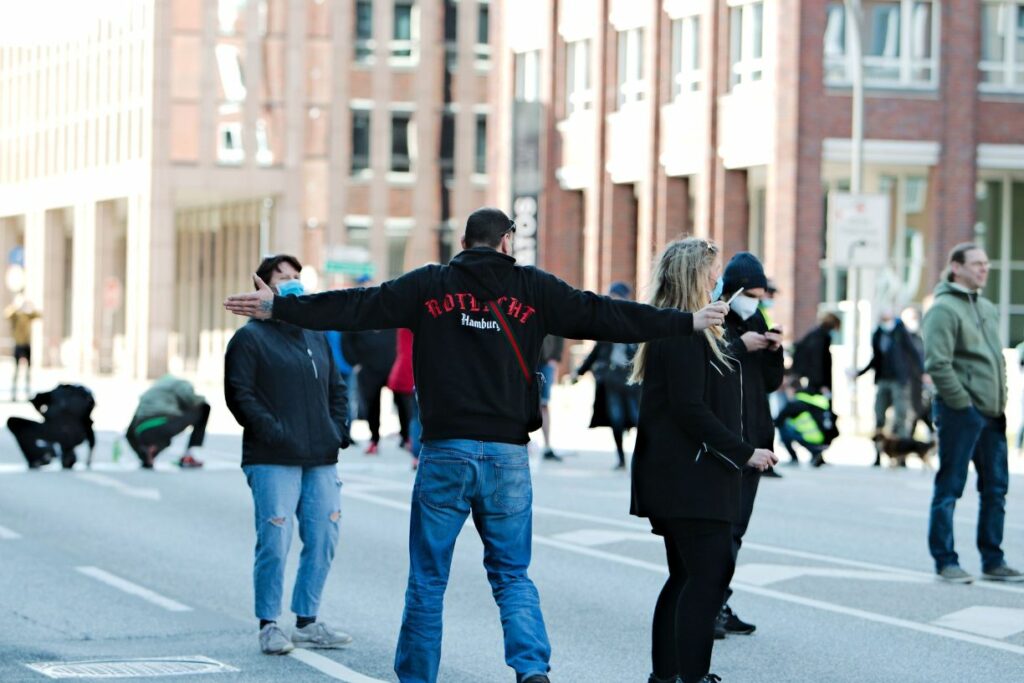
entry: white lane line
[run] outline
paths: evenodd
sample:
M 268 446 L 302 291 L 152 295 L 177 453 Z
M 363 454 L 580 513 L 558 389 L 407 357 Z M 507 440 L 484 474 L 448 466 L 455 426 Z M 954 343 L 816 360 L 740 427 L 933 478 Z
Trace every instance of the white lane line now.
M 160 491 L 154 488 L 141 488 L 129 486 L 123 482 L 117 479 L 106 475 L 90 472 L 76 472 L 75 475 L 78 479 L 104 487 L 110 488 L 123 495 L 130 497 L 156 501 L 161 499 Z
M 935 625 L 965 631 L 988 637 L 1000 639 L 1007 638 L 1024 631 L 1024 610 L 1020 609 L 989 606 L 973 606 L 948 614 L 931 622 Z
M 381 679 L 373 678 L 355 671 L 333 660 L 306 649 L 297 648 L 289 653 L 291 657 L 335 679 L 348 683 L 387 683 Z
M 96 579 L 110 586 L 137 597 L 170 611 L 179 612 L 192 611 L 191 607 L 161 595 L 153 591 L 96 567 L 88 566 L 80 566 L 75 569 L 83 574 Z
M 928 512 L 898 508 L 888 507 L 881 507 L 876 510 L 885 514 L 901 516 L 911 518 L 927 520 L 931 517 Z M 954 523 L 975 528 L 977 525 L 977 519 L 954 517 Z M 1024 524 L 1009 522 L 1004 522 L 1004 527 L 1019 530 L 1024 530 Z
M 4 526 L 0 526 L 0 540 L 14 540 L 22 538 L 22 536 L 16 532 Z

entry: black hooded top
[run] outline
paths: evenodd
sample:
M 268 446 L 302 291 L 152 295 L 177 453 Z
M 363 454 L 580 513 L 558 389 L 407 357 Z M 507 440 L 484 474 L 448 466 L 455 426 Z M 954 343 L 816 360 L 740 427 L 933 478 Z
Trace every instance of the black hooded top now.
M 338 290 L 298 297 L 274 297 L 273 317 L 309 329 L 347 331 L 407 327 L 415 334 L 413 362 L 424 440 L 463 439 L 524 444 L 528 442 L 527 383 L 510 342 L 486 302 L 496 301 L 523 355 L 527 369 L 536 368 L 546 333 L 567 338 L 633 342 L 693 333 L 693 319 L 690 313 L 611 298 L 575 289 L 551 274 L 533 267 L 517 266 L 514 259 L 489 248 L 477 247 L 462 251 L 447 265 L 424 266 L 377 287 Z

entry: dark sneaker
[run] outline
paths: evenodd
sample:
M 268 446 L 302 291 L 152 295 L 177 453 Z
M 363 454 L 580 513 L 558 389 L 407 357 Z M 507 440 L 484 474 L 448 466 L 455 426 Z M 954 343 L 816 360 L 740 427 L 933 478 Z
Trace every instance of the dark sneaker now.
M 293 629 L 292 642 L 299 647 L 329 649 L 342 647 L 351 643 L 353 639 L 346 633 L 331 628 L 322 622 L 315 622 L 302 628 Z
M 259 639 L 261 650 L 264 654 L 273 655 L 283 655 L 289 653 L 294 649 L 294 645 L 276 623 L 272 622 L 267 624 L 260 630 Z
M 548 449 L 544 451 L 543 460 L 558 462 L 562 462 L 563 458 L 554 453 L 552 449 Z
M 714 638 L 717 640 L 725 639 L 727 634 L 725 623 L 725 619 L 721 611 L 715 618 L 714 627 Z
M 649 676 L 648 683 L 680 683 L 681 681 L 680 676 L 673 676 L 675 677 L 665 679 L 656 677 L 652 672 Z
M 523 680 L 522 683 L 550 683 L 550 679 L 546 675 L 539 674 L 535 675 L 531 675 L 530 677 Z
M 727 633 L 734 634 L 748 635 L 753 633 L 756 629 L 755 625 L 742 621 L 731 609 L 727 604 L 722 609 L 720 617 L 724 619 L 724 626 Z
M 1024 581 L 1024 574 L 1004 564 L 1000 566 L 987 570 L 983 571 L 982 576 L 985 580 L 1008 582 L 1020 582 Z
M 940 579 L 947 582 L 953 583 L 968 584 L 972 582 L 974 577 L 957 565 L 948 565 L 937 571 L 937 573 Z
M 721 683 L 722 679 L 715 674 L 710 673 L 700 680 L 699 683 Z
M 771 478 L 782 478 L 782 475 L 773 468 L 770 468 L 762 473 L 762 477 Z

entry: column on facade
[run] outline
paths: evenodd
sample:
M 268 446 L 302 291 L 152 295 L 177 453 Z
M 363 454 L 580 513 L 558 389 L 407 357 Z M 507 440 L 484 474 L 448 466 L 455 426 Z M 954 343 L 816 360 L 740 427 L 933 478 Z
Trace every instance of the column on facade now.
M 46 280 L 49 271 L 46 252 L 47 244 L 46 238 L 47 212 L 41 209 L 32 211 L 25 215 L 24 255 L 25 288 L 24 292 L 27 299 L 35 306 L 41 309 L 48 315 L 45 308 Z M 44 355 L 45 343 L 43 335 L 38 334 L 40 325 L 36 324 L 32 339 L 32 352 L 37 364 Z M 5 264 L 7 254 L 3 254 Z
M 92 200 L 74 205 L 73 246 L 73 263 L 81 266 L 73 270 L 72 303 L 72 349 L 70 369 L 80 373 L 93 373 L 98 371 L 98 347 L 97 343 L 99 304 L 99 275 L 95 266 L 98 254 L 97 237 L 97 203 Z
M 47 210 L 43 235 L 43 277 L 40 306 L 42 310 L 42 318 L 41 353 L 37 356 L 44 367 L 60 367 L 62 363 L 61 358 L 61 347 L 65 338 L 72 331 L 65 328 L 65 311 L 70 304 L 66 299 L 67 293 L 71 290 L 68 282 L 75 265 L 69 258 L 67 236 L 71 227 L 67 208 Z

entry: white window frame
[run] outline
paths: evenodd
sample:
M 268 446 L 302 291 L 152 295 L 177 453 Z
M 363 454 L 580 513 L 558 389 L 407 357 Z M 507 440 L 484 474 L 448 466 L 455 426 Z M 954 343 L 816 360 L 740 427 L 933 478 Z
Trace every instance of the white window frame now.
M 417 156 L 415 106 L 410 104 L 406 105 L 396 104 L 389 109 L 388 124 L 388 172 L 387 177 L 390 182 L 401 183 L 411 183 L 415 176 Z M 406 142 L 409 170 L 405 171 L 392 169 L 394 154 L 394 117 L 399 114 L 404 114 L 408 119 L 406 130 Z
M 392 38 L 389 42 L 389 64 L 393 66 L 415 66 L 419 61 L 420 19 L 419 3 L 415 0 L 393 0 L 393 9 L 399 5 L 405 5 L 410 7 L 410 39 L 394 39 L 395 14 L 392 14 L 392 25 L 391 30 Z M 408 55 L 400 55 L 395 53 L 408 51 Z
M 530 50 L 523 52 L 514 53 L 514 72 L 515 85 L 514 96 L 517 101 L 530 102 L 540 102 L 540 64 L 541 54 L 540 50 Z
M 358 29 L 358 6 L 361 2 L 365 2 L 370 6 L 371 14 L 371 37 L 376 29 L 375 17 L 373 11 L 373 0 L 359 0 L 353 4 L 353 63 L 357 65 L 372 65 L 376 60 L 375 56 L 376 42 L 374 38 L 359 38 L 357 33 Z M 365 55 L 360 58 L 360 51 L 365 51 Z
M 990 281 L 997 276 L 999 281 L 999 300 L 993 302 L 999 310 L 1001 344 L 1006 347 L 1010 341 L 1010 315 L 1024 315 L 1024 303 L 1012 303 L 1012 278 L 1014 271 L 1018 273 L 1024 272 L 1024 261 L 1012 260 L 1013 212 L 1024 209 L 1013 205 L 1012 189 L 1013 183 L 1024 183 L 1024 173 L 1018 170 L 1002 171 L 979 169 L 977 183 L 998 182 L 1001 186 L 1001 225 L 1000 258 L 996 259 L 992 257 L 991 248 L 986 244 L 986 249 L 996 272 L 990 274 Z
M 244 143 L 242 136 L 242 122 L 220 122 L 217 128 L 217 160 L 219 164 L 234 165 L 238 165 L 243 163 L 245 158 Z M 223 144 L 227 135 L 237 142 L 236 146 L 229 148 Z
M 638 27 L 617 32 L 617 62 L 618 66 L 617 81 L 618 104 L 620 108 L 645 100 L 647 96 L 647 84 L 645 76 L 644 49 L 644 28 Z
M 766 3 L 762 0 L 729 0 L 730 11 L 729 22 L 730 46 L 730 87 L 735 88 L 765 80 L 766 68 L 765 52 L 767 47 L 766 32 Z M 758 9 L 760 9 L 761 20 L 759 28 L 760 38 L 760 55 L 753 56 L 755 42 L 758 32 L 754 30 L 753 19 Z
M 1018 62 L 1015 54 L 1017 31 L 1024 31 L 1024 27 L 1018 27 L 1016 13 L 1024 13 L 1024 0 L 982 0 L 982 12 L 986 7 L 993 6 L 999 7 L 1000 21 L 1003 25 L 1003 59 L 999 61 L 981 59 L 979 63 L 979 70 L 984 73 L 1002 75 L 1001 82 L 979 82 L 979 90 L 983 92 L 1024 92 L 1024 54 Z M 984 45 L 985 37 L 982 33 L 980 42 Z M 984 30 L 983 23 L 980 30 Z
M 486 182 L 489 152 L 488 147 L 491 122 L 490 111 L 486 108 L 477 108 L 474 110 L 473 123 L 473 170 L 471 179 L 476 183 Z M 477 129 L 480 118 L 484 120 L 483 158 L 484 164 L 484 172 L 479 172 L 477 164 L 481 151 L 478 144 Z
M 672 97 L 677 98 L 687 93 L 700 91 L 704 78 L 704 72 L 701 62 L 701 18 L 699 13 L 673 19 L 671 23 L 672 48 Z
M 477 4 L 476 29 L 476 34 L 474 38 L 474 48 L 475 64 L 477 68 L 484 69 L 489 68 L 491 63 L 492 51 L 491 41 L 494 34 L 493 9 L 489 0 L 478 0 Z M 488 42 L 484 43 L 479 42 L 479 25 L 481 12 L 483 7 L 487 7 L 488 17 Z
M 584 39 L 566 43 L 566 118 L 570 117 L 576 113 L 592 109 L 594 104 L 594 90 L 590 70 L 590 39 Z
M 215 55 L 225 100 L 230 103 L 239 103 L 244 102 L 247 92 L 241 60 L 240 52 L 237 46 L 223 43 L 215 46 Z
M 349 176 L 354 179 L 366 179 L 372 177 L 373 173 L 373 109 L 372 104 L 353 101 L 350 105 L 350 141 L 352 140 L 354 129 L 354 116 L 357 112 L 367 114 L 369 121 L 369 128 L 367 137 L 368 141 L 367 157 L 367 164 L 365 168 L 357 169 L 352 169 L 352 157 L 354 157 L 354 149 L 349 149 Z
M 909 89 L 929 90 L 938 88 L 941 62 L 940 55 L 941 43 L 942 3 L 935 0 L 890 0 L 899 3 L 899 35 L 898 54 L 894 56 L 862 56 L 865 71 L 864 82 L 866 86 L 874 88 Z M 839 3 L 844 5 L 844 37 L 843 52 L 831 55 L 825 54 L 827 46 L 823 46 L 825 84 L 831 86 L 851 86 L 852 80 L 853 58 L 848 47 L 852 41 L 851 16 L 845 8 L 845 3 Z M 914 35 L 914 9 L 918 3 L 928 3 L 931 7 L 931 57 L 914 57 L 914 49 L 917 45 Z M 896 79 L 871 76 L 870 68 L 882 68 L 895 69 L 899 75 Z M 913 76 L 919 69 L 929 69 L 929 79 L 918 79 Z M 837 67 L 842 67 L 842 76 L 829 77 L 830 72 Z M 864 22 L 870 21 L 870 17 L 864 16 Z

